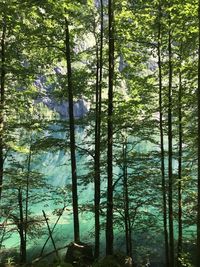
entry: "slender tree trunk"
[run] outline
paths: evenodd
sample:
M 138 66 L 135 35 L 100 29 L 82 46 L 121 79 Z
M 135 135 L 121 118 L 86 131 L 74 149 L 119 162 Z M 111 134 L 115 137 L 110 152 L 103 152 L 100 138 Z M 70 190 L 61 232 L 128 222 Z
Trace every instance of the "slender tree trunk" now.
M 182 252 L 183 233 L 182 228 L 182 146 L 183 138 L 182 119 L 182 75 L 181 70 L 180 68 L 179 77 L 179 97 L 178 101 L 179 109 L 179 148 L 178 167 L 178 245 L 177 249 L 178 249 L 177 255 L 178 261 L 177 259 L 178 265 L 178 267 L 181 267 L 182 265 L 181 261 L 179 260 L 181 256 Z
M 0 98 L 1 96 L 0 103 L 0 198 L 1 200 L 3 181 L 3 169 L 4 165 L 3 152 L 3 138 L 4 120 L 4 111 L 5 93 L 5 77 L 6 73 L 5 68 L 5 48 L 6 30 L 6 23 L 4 19 L 2 19 L 2 27 L 1 46 L 1 62 L 0 81 Z
M 129 197 L 128 182 L 127 163 L 127 140 L 125 140 L 125 142 L 123 145 L 123 185 L 124 203 L 124 219 L 125 227 L 126 245 L 126 254 L 131 257 L 132 257 L 132 242 L 131 229 L 130 227 L 131 223 L 129 211 Z
M 129 245 L 130 255 L 128 255 L 132 258 L 133 257 L 133 253 L 132 238 L 132 227 L 130 214 L 129 212 L 128 220 L 129 234 Z
M 168 96 L 168 181 L 169 185 L 168 190 L 169 191 L 168 196 L 169 217 L 169 256 L 170 262 L 169 267 L 174 267 L 174 236 L 173 215 L 173 178 L 172 159 L 173 155 L 172 142 L 173 137 L 172 134 L 172 76 L 173 72 L 172 65 L 172 54 L 171 33 L 171 18 L 169 18 L 169 22 L 168 43 L 169 63 L 168 68 L 169 66 L 169 75 Z
M 25 248 L 27 245 L 27 236 L 28 220 L 28 216 L 29 200 L 29 183 L 31 167 L 31 155 L 32 157 L 31 148 L 32 139 L 31 137 L 31 141 L 29 150 L 27 166 L 27 170 L 26 183 L 26 193 L 25 210 L 25 223 L 24 232 Z
M 100 188 L 101 184 L 100 175 L 100 156 L 101 134 L 101 104 L 102 84 L 102 80 L 103 58 L 103 1 L 101 0 L 101 19 L 100 40 L 100 48 L 97 40 L 97 44 L 96 55 L 97 60 L 96 75 L 96 111 L 95 132 L 95 185 L 94 183 L 95 190 L 94 194 L 95 214 L 95 248 L 94 255 L 96 259 L 99 257 L 100 247 Z
M 114 9 L 114 4 L 113 0 L 109 0 L 108 3 L 109 37 L 109 77 L 108 100 L 108 119 L 107 124 L 108 128 L 107 153 L 107 203 L 106 226 L 106 255 L 112 255 L 113 253 L 113 238 L 114 240 L 113 231 L 113 170 L 112 166 L 113 162 L 113 124 L 112 120 L 113 112 L 113 90 L 114 68 Z
M 197 92 L 198 112 L 198 188 L 197 211 L 197 262 L 196 263 L 197 267 L 200 262 L 200 0 L 198 2 L 198 18 L 199 22 L 198 27 L 199 35 L 198 54 L 198 88 Z
M 6 226 L 3 226 L 3 229 L 1 231 L 0 246 L 0 250 L 2 250 L 3 246 L 3 242 L 6 234 Z
M 66 51 L 67 72 L 68 84 L 68 92 L 69 112 L 70 136 L 70 142 L 71 162 L 72 182 L 72 196 L 74 223 L 74 241 L 76 242 L 80 241 L 79 223 L 78 204 L 77 180 L 77 178 L 76 159 L 75 142 L 75 125 L 74 121 L 73 102 L 73 92 L 72 73 L 71 64 L 70 43 L 70 39 L 69 28 L 67 19 L 65 19 L 65 33 L 66 41 L 65 39 Z
M 161 49 L 161 18 L 162 16 L 161 3 L 159 3 L 159 12 L 158 33 L 158 48 L 157 53 L 158 51 L 158 56 L 159 84 L 159 114 L 160 142 L 160 146 L 161 166 L 162 186 L 163 209 L 163 224 L 164 230 L 165 250 L 165 256 L 166 266 L 168 267 L 169 265 L 169 243 L 168 239 L 167 220 L 167 204 L 166 189 L 165 168 L 165 164 L 164 160 L 165 156 L 164 147 L 164 143 L 163 122 L 163 109 L 162 92 L 163 88 L 162 81 L 162 70 Z
M 98 44 L 97 42 L 96 53 L 97 64 L 96 69 L 96 108 L 95 129 L 95 155 L 94 166 L 95 170 L 94 189 L 94 198 L 95 218 L 95 246 L 94 257 L 97 259 L 99 256 L 100 236 L 100 185 L 100 142 L 99 144 L 100 139 L 99 132 L 100 134 L 99 123 L 99 73 L 99 51 Z
M 24 232 L 24 220 L 23 209 L 22 196 L 22 192 L 20 188 L 18 191 L 18 195 L 19 211 L 20 215 L 19 226 L 20 242 L 20 262 L 21 264 L 26 263 L 26 248 Z

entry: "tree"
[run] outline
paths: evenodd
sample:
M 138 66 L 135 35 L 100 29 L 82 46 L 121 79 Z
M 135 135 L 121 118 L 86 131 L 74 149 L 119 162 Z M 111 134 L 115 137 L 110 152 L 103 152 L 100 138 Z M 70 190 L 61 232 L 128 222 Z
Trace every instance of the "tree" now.
M 113 165 L 112 167 L 113 161 L 113 106 L 113 93 L 114 71 L 114 2 L 111 0 L 109 0 L 108 4 L 109 30 L 108 32 L 109 36 L 109 74 L 108 97 L 108 106 L 107 135 L 107 204 L 106 227 L 106 255 L 112 255 L 113 253 Z
M 183 140 L 183 127 L 182 122 L 183 124 L 182 113 L 182 72 L 181 67 L 180 65 L 179 82 L 179 91 L 178 95 L 179 95 L 178 99 L 179 99 L 178 103 L 179 107 L 179 115 L 178 113 L 179 121 L 179 140 L 178 165 L 178 210 L 178 253 L 177 251 L 178 257 L 178 262 L 179 266 L 182 266 L 179 259 L 181 258 L 182 251 L 183 247 L 183 233 L 182 210 L 182 187 L 183 189 L 182 182 L 182 168 Z M 179 52 L 182 53 L 182 52 L 183 51 Z
M 100 3 L 100 26 L 101 24 L 100 31 L 100 41 L 97 40 L 96 47 L 96 59 L 97 63 L 96 68 L 96 94 L 95 98 L 96 103 L 95 112 L 95 158 L 94 166 L 95 172 L 94 187 L 95 185 L 94 194 L 95 219 L 95 250 L 94 254 L 95 258 L 99 258 L 100 240 L 100 196 L 101 186 L 100 163 L 100 157 L 101 135 L 101 116 L 102 110 L 101 112 L 102 106 L 102 90 L 103 68 L 103 36 L 104 18 L 103 1 L 101 0 Z
M 1 94 L 0 109 L 0 200 L 1 198 L 3 182 L 3 168 L 4 164 L 3 145 L 3 140 L 4 122 L 4 111 L 5 93 L 5 77 L 6 73 L 5 68 L 5 60 L 6 62 L 5 55 L 5 48 L 6 30 L 6 18 L 4 17 L 2 17 L 1 25 L 2 29 L 1 44 L 1 75 L 0 73 L 1 79 L 0 90 Z
M 72 184 L 72 192 L 73 206 L 74 226 L 74 241 L 76 242 L 80 241 L 79 223 L 78 210 L 78 203 L 77 182 L 77 172 L 76 161 L 76 157 L 75 150 L 76 152 L 75 136 L 75 132 L 74 134 L 75 128 L 74 120 L 73 107 L 73 95 L 72 74 L 71 64 L 70 49 L 70 36 L 68 22 L 67 18 L 65 18 L 65 35 L 66 39 L 65 42 L 66 48 L 66 52 L 67 72 L 68 86 L 67 90 L 68 90 L 69 111 L 70 136 L 70 142 L 71 160 L 71 164 Z
M 127 162 L 127 141 L 126 136 L 123 145 L 123 185 L 124 211 L 124 219 L 125 227 L 126 245 L 126 254 L 131 257 L 132 257 L 132 231 L 130 215 L 130 210 L 129 206 L 130 204 L 129 195 L 128 176 L 128 172 L 127 167 L 128 169 Z
M 163 122 L 163 85 L 162 68 L 161 49 L 162 41 L 161 24 L 162 14 L 162 10 L 161 1 L 159 1 L 158 12 L 158 40 L 157 44 L 158 64 L 158 70 L 159 90 L 159 119 L 160 125 L 159 123 L 160 133 L 160 150 L 161 156 L 160 154 L 161 160 L 161 169 L 162 185 L 163 205 L 163 225 L 164 229 L 165 249 L 165 255 L 166 265 L 169 266 L 169 262 L 168 239 L 167 218 L 167 201 L 166 190 L 165 169 L 165 160 L 164 143 Z
M 168 69 L 168 80 L 168 111 L 168 184 L 169 182 L 168 191 L 169 189 L 168 198 L 168 203 L 169 209 L 168 213 L 169 223 L 169 253 L 170 257 L 169 260 L 169 265 L 170 267 L 174 267 L 174 230 L 173 219 L 174 215 L 173 210 L 173 178 L 172 159 L 173 155 L 172 154 L 172 79 L 173 75 L 172 64 L 172 38 L 171 33 L 171 16 L 169 13 L 168 28 L 169 26 L 168 33 L 168 57 L 169 55 L 168 64 L 169 64 Z
M 200 1 L 198 1 L 198 32 L 199 36 L 198 43 L 198 81 L 197 94 L 197 98 L 198 116 L 198 193 L 197 212 L 197 256 L 196 263 L 199 264 L 200 260 Z

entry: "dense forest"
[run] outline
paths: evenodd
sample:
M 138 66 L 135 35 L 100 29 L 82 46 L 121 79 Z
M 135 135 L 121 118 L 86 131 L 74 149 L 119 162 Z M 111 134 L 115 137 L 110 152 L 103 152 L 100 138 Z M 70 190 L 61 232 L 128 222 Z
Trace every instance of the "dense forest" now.
M 15 0 L 0 0 L 0 266 L 122 267 L 140 267 L 144 266 L 159 267 L 200 267 L 200 0 Z

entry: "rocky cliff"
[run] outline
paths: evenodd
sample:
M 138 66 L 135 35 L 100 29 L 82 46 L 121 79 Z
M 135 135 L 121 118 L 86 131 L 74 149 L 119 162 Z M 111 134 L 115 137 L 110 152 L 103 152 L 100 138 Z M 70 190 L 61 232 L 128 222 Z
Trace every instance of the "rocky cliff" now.
M 56 101 L 52 98 L 48 97 L 45 97 L 40 99 L 40 101 L 50 109 L 53 111 L 57 112 L 61 117 L 62 118 L 69 118 L 68 109 L 69 109 L 69 105 L 67 101 L 63 101 L 59 102 Z M 89 102 L 88 102 L 82 98 L 74 102 L 74 117 L 76 118 L 80 118 L 86 115 L 88 112 L 90 108 L 90 106 Z

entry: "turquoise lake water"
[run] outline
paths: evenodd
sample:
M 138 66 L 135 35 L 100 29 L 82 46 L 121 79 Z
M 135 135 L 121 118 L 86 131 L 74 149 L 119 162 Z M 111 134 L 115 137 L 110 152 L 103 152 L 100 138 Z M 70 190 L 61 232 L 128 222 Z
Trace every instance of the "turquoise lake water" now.
M 41 173 L 51 188 L 41 188 L 36 190 L 32 189 L 32 195 L 37 191 L 38 197 L 34 200 L 35 204 L 30 204 L 30 210 L 33 217 L 43 219 L 42 214 L 42 209 L 46 212 L 51 229 L 58 218 L 53 212 L 56 209 L 62 209 L 65 201 L 66 208 L 53 234 L 57 247 L 61 247 L 67 244 L 73 240 L 73 233 L 72 208 L 70 203 L 71 195 L 69 188 L 71 181 L 71 171 L 69 151 L 62 149 L 52 151 L 42 152 L 38 155 L 33 154 L 31 162 L 31 171 Z M 161 195 L 161 191 L 159 196 L 156 195 L 152 197 L 152 201 L 151 205 L 143 205 L 139 210 L 140 218 L 137 219 L 133 228 L 133 242 L 134 252 L 140 254 L 140 250 L 146 245 L 146 253 L 152 253 L 158 257 L 163 257 L 163 243 L 162 220 L 162 214 L 157 202 Z M 80 222 L 81 240 L 93 244 L 94 240 L 93 236 L 94 224 L 93 213 L 88 211 L 87 206 L 81 206 L 84 204 L 93 203 L 93 198 L 94 187 L 92 181 L 85 186 L 79 186 Z M 82 150 L 77 150 L 77 164 L 78 178 L 87 179 L 89 170 L 88 162 L 93 162 L 92 156 Z M 36 238 L 29 237 L 28 242 L 28 247 L 33 255 L 37 255 L 38 251 L 43 245 L 48 235 L 47 226 L 44 224 L 41 228 L 43 232 Z M 135 145 L 131 152 L 144 154 L 151 152 L 160 151 L 158 146 L 149 142 L 143 141 Z M 77 144 L 83 148 L 88 149 L 89 138 L 87 134 L 87 129 L 81 128 L 77 128 L 76 135 Z M 141 188 L 141 196 L 138 192 L 138 198 L 144 199 L 145 195 L 151 193 L 152 189 L 148 187 L 152 184 L 154 169 L 152 169 L 152 177 L 150 176 L 147 182 L 136 183 L 135 189 Z M 19 248 L 19 236 L 17 232 L 13 230 L 13 234 L 2 244 L 7 248 Z M 115 230 L 115 242 L 117 249 L 124 249 L 125 234 L 122 228 Z M 114 180 L 121 174 L 121 169 L 115 165 L 114 170 Z M 150 227 L 145 225 L 145 221 L 150 220 L 158 222 Z M 102 251 L 103 253 L 105 235 L 104 230 L 102 230 L 101 240 L 102 244 Z M 52 248 L 51 240 L 49 240 L 46 247 L 46 252 Z M 60 138 L 65 138 L 65 134 L 61 133 L 55 135 Z M 102 168 L 103 173 L 102 180 L 105 176 L 106 166 Z M 106 188 L 106 181 L 102 182 L 102 190 Z M 174 160 L 174 172 L 177 167 L 177 162 Z M 131 176 L 133 169 L 129 167 L 128 172 Z M 155 180 L 159 188 L 161 181 Z M 136 139 L 130 138 L 129 142 L 134 141 L 135 144 Z M 122 150 L 120 146 L 118 153 Z M 102 216 L 102 222 L 105 220 Z M 135 169 L 137 171 L 137 163 Z M 137 199 L 131 201 L 139 201 Z M 47 198 L 44 201 L 43 197 Z

